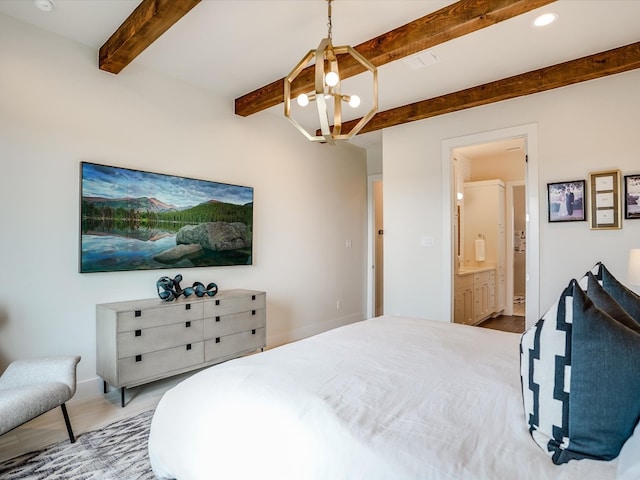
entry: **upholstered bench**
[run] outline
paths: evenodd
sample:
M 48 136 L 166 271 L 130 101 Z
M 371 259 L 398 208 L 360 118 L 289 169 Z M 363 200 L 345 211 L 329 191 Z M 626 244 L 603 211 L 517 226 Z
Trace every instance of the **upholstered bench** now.
M 7 368 L 0 378 L 0 434 L 3 434 L 48 411 L 59 406 L 61 407 L 71 444 L 75 440 L 65 404 L 76 392 L 76 368 L 81 356 L 56 356 L 13 361 Z

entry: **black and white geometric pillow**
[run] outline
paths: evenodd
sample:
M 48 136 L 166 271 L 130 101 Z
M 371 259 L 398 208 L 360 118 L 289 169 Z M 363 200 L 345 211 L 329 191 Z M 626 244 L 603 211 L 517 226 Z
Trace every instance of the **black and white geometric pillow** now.
M 524 407 L 530 432 L 535 442 L 550 455 L 559 450 L 569 446 L 569 438 L 565 433 L 568 429 L 568 414 L 570 387 L 572 316 L 572 287 L 568 286 L 563 292 L 558 300 L 542 317 L 534 326 L 523 334 L 520 345 L 522 386 Z
M 630 328 L 596 307 L 576 281 L 572 280 L 560 297 L 536 325 L 523 334 L 520 347 L 522 384 L 524 408 L 532 438 L 558 465 L 574 459 L 587 458 L 609 460 L 616 457 L 625 441 L 631 434 L 640 417 L 640 374 L 640 324 Z

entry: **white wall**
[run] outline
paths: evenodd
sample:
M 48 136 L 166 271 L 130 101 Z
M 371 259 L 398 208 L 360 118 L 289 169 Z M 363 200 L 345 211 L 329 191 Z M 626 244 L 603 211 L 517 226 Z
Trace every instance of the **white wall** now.
M 366 155 L 362 149 L 311 144 L 281 116 L 268 111 L 245 119 L 233 115 L 231 99 L 222 100 L 200 90 L 132 64 L 117 76 L 98 70 L 96 51 L 0 15 L 0 199 L 1 210 L 0 269 L 0 371 L 12 359 L 51 354 L 80 354 L 79 381 L 86 386 L 99 385 L 95 373 L 95 307 L 97 303 L 158 296 L 154 285 L 159 276 L 183 273 L 183 287 L 197 280 L 207 283 L 214 280 L 221 289 L 247 288 L 267 291 L 267 344 L 273 346 L 366 317 Z M 254 266 L 84 274 L 78 274 L 79 224 L 79 162 L 86 161 L 254 187 Z
M 640 220 L 625 220 L 620 230 L 590 230 L 587 222 L 548 224 L 547 219 L 546 183 L 587 178 L 590 171 L 620 169 L 623 175 L 640 172 L 640 142 L 638 113 L 640 109 L 640 71 L 636 70 L 539 94 L 506 101 L 387 129 L 383 133 L 385 245 L 385 312 L 445 320 L 442 298 L 445 291 L 443 264 L 443 215 L 448 214 L 442 210 L 442 144 L 448 139 L 529 124 L 537 124 L 539 180 L 538 186 L 540 222 L 540 312 L 546 310 L 572 278 L 580 276 L 597 261 L 603 261 L 620 280 L 625 281 L 627 256 L 630 248 L 640 246 Z M 421 247 L 419 240 L 423 234 L 435 238 L 434 247 Z

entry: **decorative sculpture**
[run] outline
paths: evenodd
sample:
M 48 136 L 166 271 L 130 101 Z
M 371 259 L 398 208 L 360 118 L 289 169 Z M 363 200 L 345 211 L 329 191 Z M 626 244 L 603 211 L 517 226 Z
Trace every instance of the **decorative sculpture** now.
M 176 299 L 182 295 L 188 297 L 193 294 L 199 297 L 203 297 L 205 295 L 212 297 L 216 295 L 218 291 L 218 287 L 216 283 L 211 282 L 205 287 L 203 283 L 195 281 L 192 287 L 187 287 L 183 289 L 180 285 L 180 283 L 183 279 L 182 275 L 178 274 L 172 280 L 170 277 L 164 276 L 159 279 L 156 284 L 159 297 L 164 301 L 168 302 Z

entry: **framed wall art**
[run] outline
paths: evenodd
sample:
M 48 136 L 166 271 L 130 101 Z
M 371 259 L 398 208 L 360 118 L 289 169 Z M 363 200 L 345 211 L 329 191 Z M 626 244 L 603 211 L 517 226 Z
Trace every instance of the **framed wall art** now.
M 640 174 L 636 174 L 634 175 L 628 175 L 624 176 L 625 192 L 624 200 L 625 204 L 625 219 L 640 219 Z
M 548 203 L 548 222 L 555 222 L 585 221 L 585 180 L 573 180 L 573 181 L 550 183 L 547 184 Z
M 617 229 L 621 228 L 621 213 L 620 170 L 611 170 L 607 171 L 593 172 L 589 174 L 590 202 L 590 229 Z
M 210 181 L 82 162 L 80 169 L 80 250 L 79 269 L 81 273 L 238 265 L 252 265 L 253 223 L 253 188 Z

